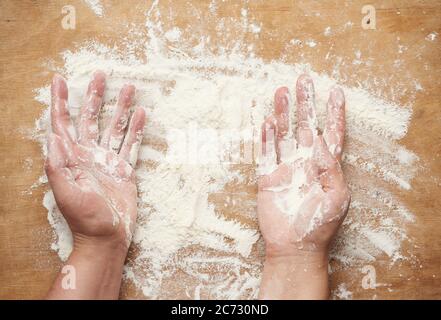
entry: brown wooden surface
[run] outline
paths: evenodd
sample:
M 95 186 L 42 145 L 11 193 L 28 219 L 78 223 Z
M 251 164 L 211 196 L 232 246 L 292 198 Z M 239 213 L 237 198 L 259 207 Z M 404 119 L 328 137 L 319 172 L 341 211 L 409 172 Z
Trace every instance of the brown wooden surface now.
M 219 4 L 219 17 L 240 17 L 240 8 L 247 7 L 250 14 L 260 21 L 265 31 L 257 42 L 250 34 L 250 39 L 243 40 L 255 43 L 257 55 L 265 59 L 280 58 L 283 54 L 287 62 L 310 62 L 314 70 L 331 74 L 339 56 L 343 58 L 339 71 L 344 84 L 370 83 L 380 97 L 401 103 L 411 103 L 414 97 L 397 94 L 398 87 L 402 90 L 414 88 L 413 78 L 418 79 L 424 89 L 416 93 L 413 105 L 413 117 L 409 132 L 401 143 L 417 154 L 424 168 L 413 181 L 411 192 L 396 193 L 416 216 L 416 222 L 409 227 L 408 235 L 414 239 L 414 253 L 418 262 L 390 270 L 376 262 L 378 282 L 391 284 L 392 291 L 380 287 L 374 290 L 356 289 L 353 298 L 409 299 L 414 298 L 441 298 L 441 195 L 440 191 L 441 167 L 441 41 L 440 36 L 433 42 L 424 39 L 432 30 L 441 34 L 441 1 L 372 1 L 377 10 L 377 30 L 362 30 L 361 23 L 363 1 L 285 1 L 268 0 L 251 2 L 229 1 Z M 42 298 L 60 267 L 59 259 L 50 248 L 52 233 L 47 221 L 46 211 L 42 206 L 43 187 L 28 191 L 42 173 L 42 159 L 39 145 L 25 137 L 44 108 L 34 100 L 33 89 L 49 83 L 52 74 L 42 65 L 48 58 L 60 62 L 59 52 L 73 47 L 77 43 L 94 37 L 110 43 L 127 31 L 127 22 L 142 22 L 150 1 L 104 1 L 106 12 L 104 18 L 98 18 L 83 2 L 75 0 L 61 1 L 0 0 L 0 280 L 0 299 Z M 164 1 L 159 6 L 166 11 L 169 5 L 180 15 L 173 17 L 173 24 L 184 27 L 190 25 L 197 29 L 203 28 L 212 33 L 214 24 L 195 19 L 184 6 L 187 1 Z M 62 30 L 61 25 L 61 8 L 67 4 L 73 4 L 77 11 L 77 30 Z M 315 48 L 286 49 L 286 44 L 293 38 L 303 40 L 314 38 L 319 43 Z M 371 66 L 351 64 L 356 48 L 372 61 Z M 332 283 L 350 278 L 356 273 L 360 279 L 360 269 L 332 274 Z M 209 1 L 192 1 L 194 10 L 207 11 Z M 338 37 L 324 37 L 323 30 L 328 26 L 340 31 Z M 213 34 L 213 46 L 227 42 L 229 37 L 219 38 Z M 403 60 L 404 66 L 397 71 L 392 62 L 398 58 Z M 353 27 L 344 31 L 344 24 L 353 21 Z M 396 52 L 399 44 L 407 48 L 401 53 Z M 123 296 L 129 296 L 132 289 L 128 286 Z M 331 51 L 330 60 L 324 57 Z

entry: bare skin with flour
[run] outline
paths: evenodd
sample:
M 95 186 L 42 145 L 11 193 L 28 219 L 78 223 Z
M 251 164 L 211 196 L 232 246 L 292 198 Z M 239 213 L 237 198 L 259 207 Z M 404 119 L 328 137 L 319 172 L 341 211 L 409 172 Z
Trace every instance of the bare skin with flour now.
M 134 111 L 129 124 L 129 111 L 135 91 L 133 86 L 127 85 L 122 88 L 114 115 L 99 141 L 98 119 L 105 88 L 105 74 L 97 71 L 88 87 L 77 128 L 72 123 L 67 105 L 68 91 L 65 80 L 60 75 L 55 75 L 52 84 L 51 124 L 52 130 L 48 140 L 48 155 L 45 166 L 46 171 L 55 199 L 73 234 L 74 248 L 66 264 L 75 272 L 75 282 L 73 287 L 65 288 L 63 281 L 63 273 L 59 274 L 48 294 L 48 299 L 116 299 L 119 295 L 123 266 L 137 218 L 137 192 L 133 167 L 136 163 L 136 157 L 143 134 L 145 119 L 145 110 L 139 107 Z
M 102 104 L 105 86 L 105 74 L 96 71 L 88 88 L 77 126 L 72 123 L 67 105 L 67 84 L 61 76 L 55 75 L 52 85 L 51 122 L 52 131 L 48 140 L 48 155 L 45 168 L 57 204 L 73 234 L 74 248 L 65 265 L 74 268 L 76 275 L 75 288 L 67 290 L 63 286 L 63 273 L 59 274 L 48 294 L 49 299 L 118 299 L 123 267 L 134 229 L 137 215 L 137 194 L 134 169 L 145 122 L 145 110 L 137 107 L 130 119 L 129 109 L 133 100 L 135 88 L 129 85 L 122 87 L 114 115 L 100 136 L 98 125 L 98 116 Z M 289 115 L 289 91 L 283 87 L 275 93 L 275 112 L 265 120 L 262 129 L 263 158 L 259 169 L 258 216 L 261 231 L 266 244 L 266 258 L 259 297 L 263 299 L 327 298 L 329 294 L 327 266 L 328 248 L 331 241 L 347 212 L 350 196 L 340 165 L 344 136 L 344 93 L 336 87 L 331 92 L 328 104 L 328 118 L 323 135 L 316 129 L 313 82 L 307 75 L 299 77 L 296 88 L 298 128 L 293 132 Z M 192 309 L 187 311 L 203 314 L 203 310 Z
M 345 100 L 343 91 L 337 87 L 332 89 L 328 101 L 326 126 L 322 135 L 318 133 L 315 112 L 314 87 L 311 77 L 302 74 L 296 84 L 297 127 L 295 134 L 291 124 L 289 105 L 289 93 L 287 88 L 279 88 L 275 95 L 275 107 L 274 114 L 267 117 L 262 127 L 263 158 L 260 167 L 258 199 L 258 214 L 260 229 L 266 244 L 266 259 L 260 291 L 260 299 L 325 299 L 329 297 L 328 278 L 328 254 L 329 246 L 348 210 L 350 199 L 349 191 L 340 166 L 344 140 L 345 120 Z

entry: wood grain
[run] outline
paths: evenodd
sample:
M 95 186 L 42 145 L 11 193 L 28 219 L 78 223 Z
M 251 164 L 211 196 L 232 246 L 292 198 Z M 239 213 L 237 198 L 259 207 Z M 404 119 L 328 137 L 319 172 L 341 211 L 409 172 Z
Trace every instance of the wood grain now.
M 354 86 L 359 84 L 368 85 L 381 97 L 399 103 L 413 105 L 413 116 L 409 132 L 401 143 L 418 155 L 423 168 L 412 182 L 412 191 L 396 191 L 396 195 L 416 214 L 416 222 L 409 227 L 408 234 L 413 239 L 412 250 L 418 263 L 403 264 L 400 268 L 389 268 L 388 257 L 379 257 L 375 264 L 378 282 L 391 284 L 374 290 L 365 290 L 355 283 L 363 276 L 358 268 L 332 274 L 332 286 L 343 281 L 353 285 L 353 298 L 406 299 L 441 299 L 441 195 L 440 191 L 441 163 L 441 39 L 425 40 L 426 35 L 434 31 L 441 35 L 441 3 L 437 1 L 371 1 L 377 10 L 377 30 L 362 30 L 361 23 L 363 1 L 307 1 L 269 0 L 264 1 L 230 1 L 219 3 L 218 17 L 240 17 L 240 8 L 247 7 L 249 14 L 261 23 L 265 31 L 258 40 L 251 34 L 242 41 L 254 44 L 256 55 L 268 60 L 284 58 L 287 63 L 309 62 L 314 70 L 332 75 L 338 63 L 338 75 L 343 84 Z M 34 299 L 43 297 L 60 266 L 57 256 L 50 248 L 52 235 L 42 203 L 45 187 L 30 189 L 43 173 L 40 146 L 26 138 L 42 111 L 42 106 L 34 100 L 34 89 L 50 83 L 51 75 L 43 63 L 49 60 L 61 63 L 59 53 L 91 38 L 111 43 L 127 31 L 127 22 L 141 23 L 152 1 L 105 1 L 105 17 L 99 18 L 81 1 L 24 1 L 4 0 L 0 2 L 0 243 L 0 299 Z M 228 44 L 235 34 L 216 35 L 214 24 L 204 21 L 204 14 L 208 9 L 208 1 L 192 1 L 192 9 L 201 12 L 201 18 L 195 20 L 184 1 L 161 1 L 160 6 L 165 13 L 171 5 L 177 15 L 164 24 L 164 29 L 176 25 L 184 28 L 190 26 L 196 31 L 204 30 L 212 35 L 212 47 Z M 74 5 L 77 11 L 77 29 L 65 31 L 61 26 L 61 8 L 67 4 Z M 318 44 L 314 49 L 303 45 L 302 49 L 286 46 L 292 38 L 303 40 L 314 38 Z M 353 65 L 356 49 L 372 62 L 368 65 Z M 134 289 L 129 284 L 124 286 L 124 297 L 136 297 Z M 339 36 L 327 37 L 322 32 L 329 26 Z M 402 92 L 415 92 L 415 78 L 424 90 L 408 95 Z M 393 64 L 398 58 L 405 65 L 398 69 Z M 347 22 L 353 22 L 352 28 L 344 28 Z M 400 45 L 403 49 L 401 53 L 397 49 Z

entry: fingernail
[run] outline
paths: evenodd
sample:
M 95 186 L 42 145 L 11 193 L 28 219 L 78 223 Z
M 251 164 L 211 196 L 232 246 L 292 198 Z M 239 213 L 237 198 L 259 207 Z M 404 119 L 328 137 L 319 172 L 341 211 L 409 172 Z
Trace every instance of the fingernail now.
M 343 90 L 340 87 L 336 86 L 332 88 L 330 94 L 330 99 L 334 106 L 340 108 L 344 106 L 345 102 L 345 98 Z
M 311 100 L 312 97 L 313 99 L 314 93 L 314 86 L 312 78 L 307 74 L 302 74 L 298 79 L 296 85 L 296 91 L 297 99 L 298 101 Z
M 121 104 L 122 102 L 124 106 L 130 106 L 131 101 L 133 98 L 135 94 L 136 89 L 134 85 L 129 84 L 125 84 L 121 90 L 120 93 L 119 97 L 119 101 Z
M 145 109 L 142 107 L 137 107 L 132 117 L 133 120 L 134 118 L 137 122 L 132 125 L 134 125 L 138 128 L 139 128 L 143 129 L 145 124 L 146 116 Z
M 106 75 L 104 71 L 100 70 L 96 70 L 94 73 L 94 78 L 99 78 L 101 79 L 106 77 Z
M 96 71 L 94 74 L 93 79 L 90 84 L 89 87 L 88 93 L 90 93 L 90 90 L 93 90 L 93 93 L 101 97 L 104 95 L 105 85 L 105 76 L 104 72 L 100 71 Z

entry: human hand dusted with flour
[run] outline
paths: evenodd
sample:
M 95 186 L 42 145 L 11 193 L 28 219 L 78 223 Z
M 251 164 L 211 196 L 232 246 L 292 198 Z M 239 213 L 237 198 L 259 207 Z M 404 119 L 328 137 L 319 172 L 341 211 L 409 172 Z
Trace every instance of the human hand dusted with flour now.
M 143 108 L 137 107 L 129 122 L 130 108 L 136 90 L 132 85 L 126 85 L 121 90 L 115 111 L 107 127 L 99 137 L 98 118 L 103 101 L 105 86 L 105 75 L 101 72 L 95 72 L 88 88 L 78 119 L 76 129 L 72 122 L 67 105 L 68 91 L 65 80 L 59 75 L 54 76 L 51 89 L 52 100 L 51 107 L 51 121 L 52 131 L 48 140 L 48 154 L 45 167 L 49 182 L 59 209 L 65 218 L 73 234 L 74 248 L 66 264 L 73 267 L 76 281 L 66 288 L 63 284 L 64 274 L 60 274 L 48 294 L 48 298 L 61 299 L 105 299 L 118 297 L 124 261 L 129 247 L 137 216 L 137 191 L 134 171 L 145 122 L 145 112 Z
M 278 89 L 275 95 L 275 107 L 274 114 L 266 118 L 262 128 L 262 149 L 263 157 L 259 169 L 258 214 L 260 227 L 266 246 L 266 258 L 260 293 L 260 297 L 266 299 L 290 299 L 295 298 L 316 299 L 328 297 L 328 248 L 347 212 L 350 200 L 350 195 L 340 165 L 344 139 L 345 121 L 345 101 L 343 91 L 338 88 L 332 89 L 328 100 L 326 125 L 323 134 L 319 134 L 317 130 L 314 101 L 314 86 L 311 78 L 306 75 L 301 75 L 296 83 L 297 127 L 295 137 L 290 125 L 289 94 L 287 87 Z

